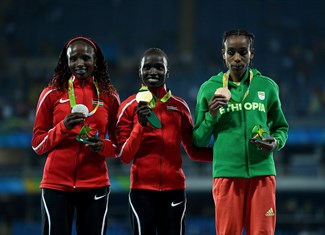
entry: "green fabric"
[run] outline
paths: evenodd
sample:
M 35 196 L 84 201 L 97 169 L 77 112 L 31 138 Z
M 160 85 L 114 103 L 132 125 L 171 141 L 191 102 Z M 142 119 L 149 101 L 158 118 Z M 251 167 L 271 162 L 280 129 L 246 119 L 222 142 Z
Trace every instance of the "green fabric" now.
M 285 144 L 288 134 L 288 124 L 281 108 L 281 103 L 279 97 L 279 86 L 271 79 L 262 75 L 255 69 L 251 69 L 254 75 L 251 84 L 248 96 L 240 103 L 229 102 L 228 107 L 220 108 L 218 115 L 214 119 L 209 112 L 208 103 L 216 89 L 222 87 L 223 72 L 211 77 L 208 81 L 204 82 L 201 86 L 197 96 L 197 103 L 195 111 L 195 124 L 193 132 L 193 140 L 196 145 L 201 147 L 206 146 L 210 143 L 212 136 L 214 141 L 213 146 L 214 153 L 213 162 L 213 177 L 233 177 L 246 178 L 265 175 L 276 175 L 273 153 L 268 153 L 257 149 L 256 146 L 249 142 L 254 126 L 258 125 L 276 139 L 278 145 L 276 150 L 280 150 Z M 238 87 L 230 80 L 228 87 L 234 100 L 238 101 L 242 100 L 249 85 L 249 77 L 247 72 Z

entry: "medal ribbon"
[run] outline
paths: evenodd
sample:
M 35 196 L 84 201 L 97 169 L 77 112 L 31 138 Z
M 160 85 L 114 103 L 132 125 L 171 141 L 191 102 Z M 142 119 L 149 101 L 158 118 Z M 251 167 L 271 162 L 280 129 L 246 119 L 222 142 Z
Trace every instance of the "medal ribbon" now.
M 73 76 L 69 79 L 68 86 L 68 94 L 70 103 L 70 107 L 73 108 L 76 104 L 76 99 L 74 91 L 73 82 L 73 80 L 76 78 Z M 99 106 L 100 94 L 97 82 L 96 82 L 93 77 L 93 82 L 96 89 L 97 97 L 98 98 L 97 101 L 96 107 L 87 115 L 88 117 L 93 115 L 97 110 Z
M 156 102 L 162 102 L 164 103 L 168 101 L 171 96 L 172 95 L 171 90 L 167 90 L 169 91 L 160 99 L 158 98 L 154 95 L 153 94 L 153 98 L 149 103 L 149 107 L 151 108 L 155 108 L 156 106 Z M 149 91 L 148 87 L 147 86 L 143 86 L 138 90 L 141 91 Z
M 249 85 L 246 92 L 245 93 L 243 98 L 241 102 L 248 96 L 250 89 L 251 84 L 253 77 L 253 73 L 250 69 L 249 71 Z M 223 78 L 223 87 L 228 89 L 229 75 L 229 71 L 226 72 L 228 73 L 224 73 Z M 231 97 L 230 101 L 237 103 L 241 103 L 234 101 Z

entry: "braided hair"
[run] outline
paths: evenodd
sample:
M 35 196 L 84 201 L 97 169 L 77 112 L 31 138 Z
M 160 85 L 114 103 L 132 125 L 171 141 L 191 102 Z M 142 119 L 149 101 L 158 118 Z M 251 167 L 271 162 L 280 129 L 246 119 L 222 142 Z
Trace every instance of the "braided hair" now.
M 101 50 L 97 44 L 89 38 L 83 37 L 75 37 L 65 44 L 59 56 L 58 64 L 55 68 L 54 72 L 53 77 L 48 86 L 55 89 L 62 91 L 66 91 L 68 88 L 68 81 L 72 75 L 69 68 L 68 64 L 67 51 L 68 46 L 73 42 L 80 40 L 84 41 L 90 45 L 95 48 L 96 63 L 93 74 L 95 81 L 97 81 L 99 90 L 102 93 L 110 94 L 113 91 L 115 91 L 115 89 L 111 82 L 110 77 L 109 79 L 108 64 Z
M 250 50 L 254 50 L 254 46 L 253 48 L 255 36 L 254 34 L 247 31 L 243 29 L 233 29 L 228 31 L 227 31 L 223 33 L 222 43 L 222 47 L 224 50 L 225 46 L 224 44 L 228 37 L 233 36 L 246 36 L 249 41 L 249 48 Z M 251 67 L 253 67 L 253 63 L 251 58 L 249 65 Z
M 223 33 L 222 46 L 222 48 L 224 48 L 224 44 L 228 37 L 231 36 L 246 36 L 248 39 L 250 43 L 250 47 L 252 50 L 253 46 L 255 37 L 254 34 L 242 29 L 234 29 L 227 31 Z

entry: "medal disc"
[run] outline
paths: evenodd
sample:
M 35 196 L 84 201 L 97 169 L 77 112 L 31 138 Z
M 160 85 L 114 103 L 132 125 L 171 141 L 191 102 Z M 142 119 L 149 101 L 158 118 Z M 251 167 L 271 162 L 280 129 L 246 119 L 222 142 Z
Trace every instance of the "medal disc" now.
M 149 103 L 152 99 L 153 97 L 151 92 L 147 90 L 148 91 L 141 91 L 137 93 L 136 97 L 136 101 L 139 103 L 141 101 L 143 101 Z
M 220 94 L 226 97 L 228 101 L 229 99 L 230 101 L 231 95 L 231 91 L 230 93 L 229 89 L 221 87 L 222 88 L 218 88 L 215 92 L 215 94 Z
M 82 113 L 87 117 L 87 116 L 89 112 L 88 108 L 84 105 L 82 104 L 78 104 L 73 107 L 71 112 L 73 113 L 77 112 Z

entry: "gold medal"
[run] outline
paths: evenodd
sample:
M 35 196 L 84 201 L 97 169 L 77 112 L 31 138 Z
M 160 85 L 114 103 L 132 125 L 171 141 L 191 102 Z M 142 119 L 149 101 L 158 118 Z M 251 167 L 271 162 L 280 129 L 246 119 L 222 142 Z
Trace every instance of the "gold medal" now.
M 139 103 L 141 101 L 147 102 L 149 105 L 150 101 L 154 98 L 153 97 L 152 93 L 148 90 L 143 90 L 145 91 L 139 91 L 136 96 L 136 101 Z
M 136 96 L 136 100 L 138 103 L 141 102 L 146 102 L 147 104 L 151 109 L 151 114 L 148 116 L 147 117 L 148 122 L 147 123 L 148 126 L 152 126 L 154 128 L 161 128 L 162 126 L 160 121 L 156 114 L 152 109 L 150 105 L 151 104 L 155 104 L 152 93 L 148 90 L 145 89 L 143 90 L 140 89 Z

